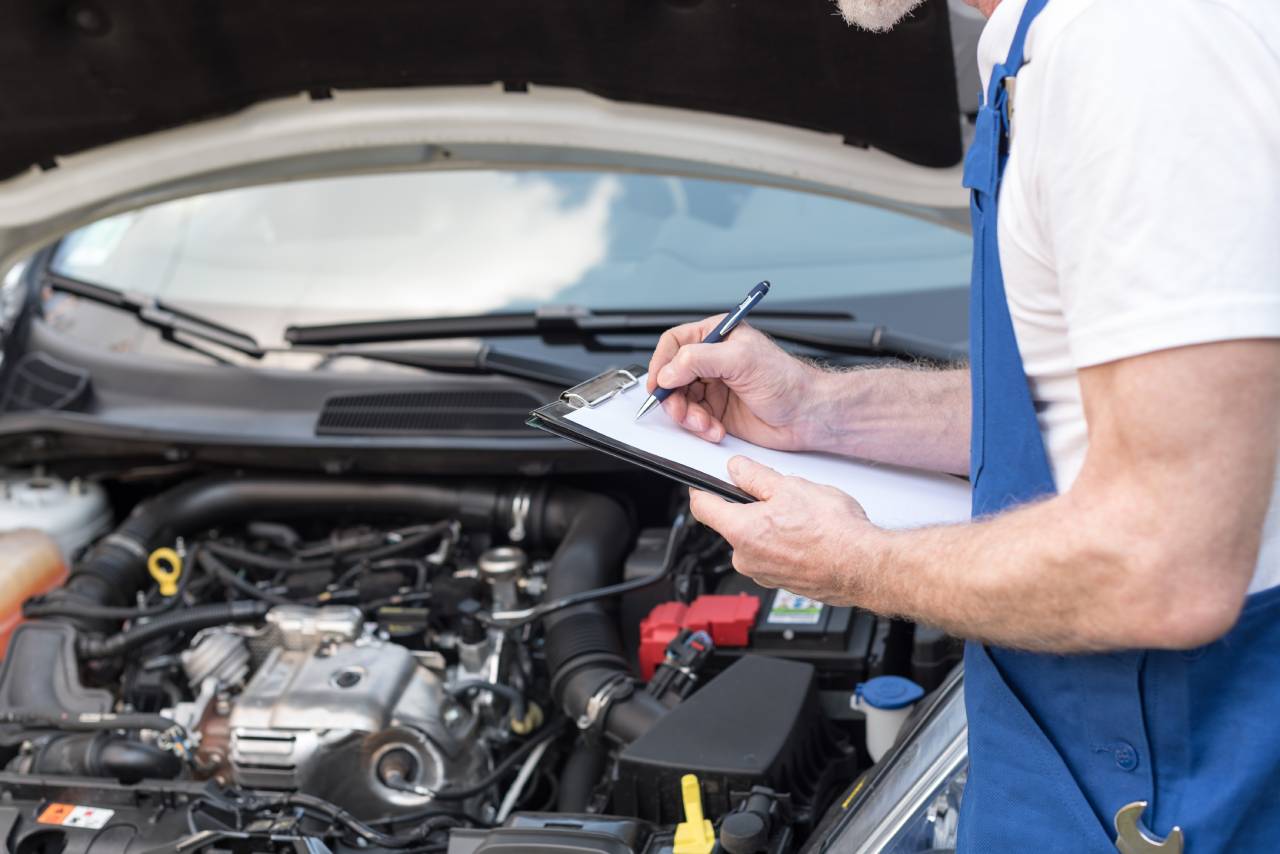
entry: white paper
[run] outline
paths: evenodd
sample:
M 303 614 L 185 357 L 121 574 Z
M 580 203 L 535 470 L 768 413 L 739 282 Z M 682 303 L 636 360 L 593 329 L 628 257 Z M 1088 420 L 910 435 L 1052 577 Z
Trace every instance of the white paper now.
M 728 483 L 732 483 L 726 463 L 735 455 L 743 455 L 789 476 L 796 476 L 841 489 L 861 503 L 871 521 L 882 527 L 900 529 L 970 519 L 970 490 L 968 482 L 956 477 L 891 466 L 862 462 L 825 454 L 786 452 L 763 448 L 728 435 L 718 445 L 706 442 L 674 424 L 659 406 L 637 422 L 633 415 L 647 396 L 642 376 L 639 384 L 596 406 L 579 408 L 567 417 L 572 422 L 648 453 L 700 471 Z

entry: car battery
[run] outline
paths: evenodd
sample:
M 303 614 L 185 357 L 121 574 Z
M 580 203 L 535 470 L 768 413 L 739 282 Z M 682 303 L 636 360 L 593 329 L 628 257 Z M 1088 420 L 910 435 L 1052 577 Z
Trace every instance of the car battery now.
M 815 664 L 822 687 L 845 688 L 878 673 L 881 668 L 874 663 L 884 656 L 885 632 L 875 616 L 861 609 L 828 605 L 781 590 L 769 590 L 752 585 L 727 595 L 703 595 L 691 603 L 667 602 L 655 606 L 641 623 L 638 657 L 642 678 L 648 680 L 662 659 L 667 645 L 681 629 L 707 632 L 716 647 L 707 665 L 708 677 L 723 670 L 747 653 L 753 653 Z

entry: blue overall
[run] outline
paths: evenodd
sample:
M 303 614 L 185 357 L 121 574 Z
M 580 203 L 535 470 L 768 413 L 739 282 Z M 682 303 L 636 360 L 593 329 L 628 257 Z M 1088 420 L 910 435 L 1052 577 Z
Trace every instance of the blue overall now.
M 1143 817 L 1146 828 L 1163 838 L 1176 824 L 1184 830 L 1187 854 L 1218 852 L 1280 852 L 1280 587 L 1250 596 L 1237 626 L 1221 640 L 1191 651 L 1132 650 L 1108 654 L 1061 656 L 1028 653 L 970 643 L 964 652 L 970 767 L 961 813 L 959 850 L 962 854 L 1075 852 L 1115 854 L 1113 818 L 1118 808 L 1140 799 L 1151 804 Z M 974 516 L 986 516 L 1056 491 L 1009 313 L 998 255 L 996 219 L 999 186 L 1008 152 L 1009 108 L 1005 79 L 1019 73 L 1027 29 L 1049 0 L 1028 0 L 1005 63 L 994 69 L 965 166 L 964 184 L 972 190 L 971 209 L 975 242 L 970 319 L 973 410 L 971 460 Z

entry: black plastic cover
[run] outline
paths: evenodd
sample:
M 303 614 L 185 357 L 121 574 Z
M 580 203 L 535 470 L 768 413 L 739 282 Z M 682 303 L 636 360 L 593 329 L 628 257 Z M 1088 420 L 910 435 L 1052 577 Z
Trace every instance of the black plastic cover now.
M 76 714 L 110 712 L 113 697 L 107 690 L 83 688 L 79 679 L 75 647 L 76 631 L 72 626 L 56 622 L 31 621 L 20 624 L 12 633 L 6 653 L 0 668 L 0 713 L 50 715 L 64 712 Z
M 740 659 L 657 722 L 652 728 L 620 753 L 612 810 L 664 825 L 683 820 L 680 781 L 684 774 L 695 773 L 701 782 L 705 814 L 716 817 L 730 811 L 732 795 L 762 784 L 801 801 L 810 796 L 826 762 L 840 756 L 820 709 L 813 665 L 751 654 Z
M 521 854 L 525 852 L 539 852 L 543 854 L 634 854 L 648 849 L 646 842 L 653 832 L 646 824 L 632 819 L 601 815 L 546 813 L 516 813 L 504 827 L 485 830 L 452 830 L 447 854 Z
M 0 179 L 87 148 L 230 113 L 260 101 L 307 92 L 323 99 L 333 90 L 502 83 L 515 93 L 532 84 L 571 87 L 619 100 L 738 115 L 838 134 L 854 145 L 870 145 L 918 165 L 950 166 L 961 158 L 960 120 L 946 2 L 930 0 L 890 34 L 873 34 L 847 27 L 836 16 L 832 1 L 742 2 L 738 0 L 453 0 L 388 0 L 375 4 L 333 0 L 264 3 L 259 0 L 98 2 L 94 0 L 13 0 L 0 5 Z
M 42 352 L 34 351 L 24 355 L 12 368 L 6 385 L 0 392 L 0 413 L 21 412 L 41 410 L 69 410 L 82 411 L 91 396 L 91 374 L 87 369 L 66 363 Z

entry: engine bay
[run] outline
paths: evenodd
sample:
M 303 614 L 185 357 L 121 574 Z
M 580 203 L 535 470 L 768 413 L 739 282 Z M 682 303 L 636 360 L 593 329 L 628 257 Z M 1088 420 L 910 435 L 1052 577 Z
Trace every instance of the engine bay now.
M 188 851 L 703 852 L 782 854 L 802 850 L 873 763 L 856 688 L 876 677 L 905 677 L 927 692 L 939 684 L 959 658 L 960 645 L 937 630 L 762 588 L 734 572 L 728 545 L 689 516 L 682 490 L 547 479 L 369 479 L 204 472 L 190 476 L 107 478 L 89 488 L 46 476 L 45 496 L 102 497 L 89 512 L 63 513 L 59 543 L 71 559 L 65 578 L 25 600 L 0 670 L 0 838 L 21 854 Z

